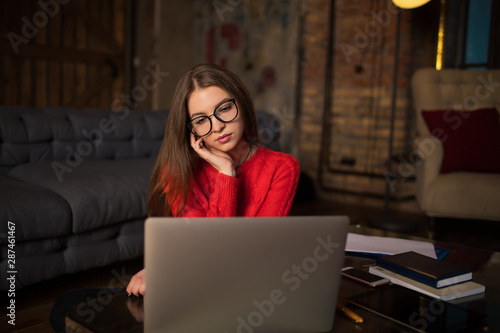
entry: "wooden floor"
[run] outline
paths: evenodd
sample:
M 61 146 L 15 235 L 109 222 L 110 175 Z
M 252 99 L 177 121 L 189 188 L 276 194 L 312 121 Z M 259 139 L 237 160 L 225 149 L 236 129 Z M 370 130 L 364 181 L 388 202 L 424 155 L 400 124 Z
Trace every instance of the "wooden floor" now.
M 8 324 L 5 314 L 5 306 L 2 306 L 1 312 L 0 332 L 53 332 L 48 320 L 52 305 L 57 296 L 69 290 L 83 287 L 96 288 L 106 288 L 111 284 L 115 287 L 124 286 L 130 277 L 144 266 L 141 258 L 125 262 L 119 262 L 109 266 L 89 270 L 84 272 L 63 276 L 27 287 L 16 292 L 16 326 L 14 327 Z M 437 239 L 452 242 L 456 242 L 466 245 L 500 251 L 500 243 L 498 239 L 500 228 L 500 223 L 489 222 L 444 220 L 437 222 L 434 235 Z M 346 215 L 350 217 L 352 224 L 369 225 L 371 217 L 382 214 L 380 210 L 364 207 L 340 205 L 330 202 L 317 201 L 295 204 L 292 210 L 292 215 Z M 429 220 L 425 216 L 412 214 L 406 214 L 401 216 L 417 221 L 418 227 L 412 234 L 422 237 L 427 237 L 428 233 L 427 225 Z M 2 293 L 2 304 L 7 304 L 6 294 Z

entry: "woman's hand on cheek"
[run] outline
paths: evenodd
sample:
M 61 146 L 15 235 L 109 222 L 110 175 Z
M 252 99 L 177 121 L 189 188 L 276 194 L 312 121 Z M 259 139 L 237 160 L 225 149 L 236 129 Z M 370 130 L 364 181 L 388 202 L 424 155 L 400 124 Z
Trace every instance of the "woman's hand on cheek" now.
M 214 148 L 206 145 L 202 138 L 198 138 L 193 134 L 191 132 L 191 145 L 195 152 L 202 158 L 213 166 L 217 170 L 221 173 L 234 177 L 235 173 L 234 166 L 233 162 L 229 154 Z

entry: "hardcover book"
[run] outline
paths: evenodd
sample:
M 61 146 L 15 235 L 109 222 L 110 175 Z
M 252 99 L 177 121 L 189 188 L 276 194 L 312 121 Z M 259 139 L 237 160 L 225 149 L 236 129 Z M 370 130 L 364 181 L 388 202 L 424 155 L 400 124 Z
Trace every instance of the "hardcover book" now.
M 380 257 L 376 261 L 377 265 L 388 270 L 430 286 L 434 288 L 440 288 L 467 281 L 472 280 L 472 271 L 446 262 L 440 261 L 412 251 L 389 256 Z
M 389 279 L 393 283 L 435 298 L 445 301 L 447 301 L 455 299 L 474 295 L 482 293 L 485 291 L 485 286 L 479 284 L 472 281 L 469 281 L 441 288 L 435 288 L 416 281 L 377 266 L 371 266 L 368 271 L 375 275 Z

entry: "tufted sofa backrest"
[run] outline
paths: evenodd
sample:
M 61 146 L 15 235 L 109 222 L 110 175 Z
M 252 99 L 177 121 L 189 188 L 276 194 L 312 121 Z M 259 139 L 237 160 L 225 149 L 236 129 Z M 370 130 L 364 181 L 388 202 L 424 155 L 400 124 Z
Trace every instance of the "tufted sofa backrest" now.
M 472 111 L 479 108 L 490 107 L 496 107 L 500 112 L 500 70 L 466 70 L 450 69 L 438 70 L 430 68 L 425 68 L 416 71 L 412 77 L 411 86 L 414 108 L 416 112 L 417 124 L 417 130 L 419 135 L 430 135 L 426 125 L 421 115 L 421 110 L 439 110 L 450 109 Z
M 19 106 L 0 106 L 0 174 L 5 173 L 16 165 L 49 161 L 65 161 L 67 165 L 77 164 L 83 159 L 101 159 L 116 160 L 123 159 L 156 157 L 161 144 L 168 115 L 167 110 L 155 111 L 121 110 L 83 108 L 79 109 L 67 107 L 54 107 L 37 109 Z M 279 150 L 280 120 L 273 114 L 263 111 L 257 111 L 257 120 L 260 134 L 265 144 L 271 149 Z
M 78 109 L 66 107 L 53 107 L 36 109 L 18 106 L 0 106 L 0 168 L 6 170 L 20 164 L 46 161 L 61 160 L 71 163 L 78 163 L 80 158 L 91 159 L 120 159 L 153 157 L 157 154 L 163 135 L 168 111 L 147 111 L 95 109 Z

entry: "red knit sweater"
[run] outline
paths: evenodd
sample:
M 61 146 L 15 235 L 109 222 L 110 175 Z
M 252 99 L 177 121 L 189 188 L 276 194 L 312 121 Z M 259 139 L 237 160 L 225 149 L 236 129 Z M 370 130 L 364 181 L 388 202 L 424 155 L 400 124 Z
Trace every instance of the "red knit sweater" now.
M 299 164 L 293 156 L 279 152 L 273 151 L 263 147 L 259 147 L 252 157 L 236 169 L 236 178 L 218 172 L 213 166 L 206 162 L 195 175 L 193 189 L 189 196 L 185 207 L 181 214 L 182 217 L 199 217 L 264 216 L 285 216 L 289 214 L 298 183 L 299 175 Z M 173 207 L 175 212 L 177 207 Z

